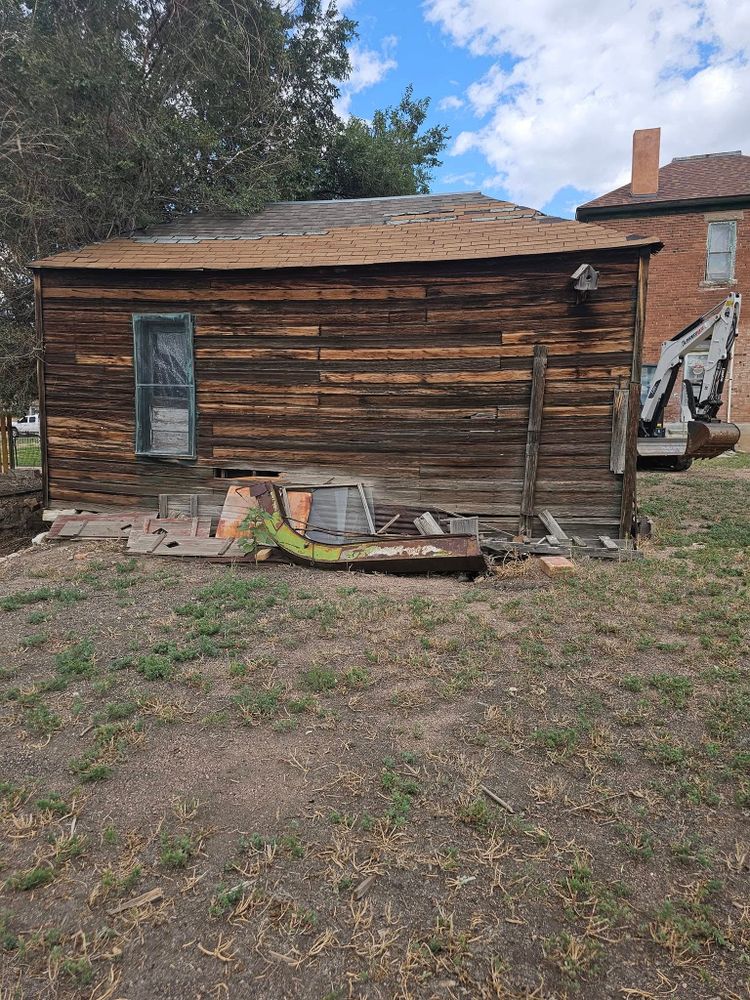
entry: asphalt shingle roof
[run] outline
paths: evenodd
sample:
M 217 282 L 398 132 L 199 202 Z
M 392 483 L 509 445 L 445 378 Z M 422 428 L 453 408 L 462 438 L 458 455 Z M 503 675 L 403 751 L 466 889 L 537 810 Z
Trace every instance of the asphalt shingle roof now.
M 631 206 L 635 207 L 661 203 L 699 200 L 703 201 L 746 196 L 750 199 L 750 156 L 745 156 L 738 152 L 708 154 L 675 159 L 659 169 L 659 189 L 657 193 L 633 196 L 628 184 L 607 193 L 580 206 L 579 212 L 584 213 L 590 209 Z
M 657 244 L 653 238 L 633 237 L 595 225 L 550 217 L 538 211 L 473 192 L 389 198 L 272 203 L 252 216 L 192 215 L 142 231 L 34 261 L 33 267 L 145 269 L 268 269 L 503 257 Z

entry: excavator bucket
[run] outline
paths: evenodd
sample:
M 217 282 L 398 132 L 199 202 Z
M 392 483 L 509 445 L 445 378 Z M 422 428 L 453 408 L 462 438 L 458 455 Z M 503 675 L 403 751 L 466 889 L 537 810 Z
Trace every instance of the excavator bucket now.
M 638 469 L 684 471 L 688 469 L 694 459 L 713 459 L 735 446 L 740 436 L 739 428 L 733 423 L 721 422 L 689 421 L 687 425 L 687 436 L 650 437 L 638 437 Z
M 735 446 L 740 437 L 740 430 L 734 423 L 718 422 L 689 421 L 688 430 L 686 457 L 702 459 L 708 459 L 716 457 Z

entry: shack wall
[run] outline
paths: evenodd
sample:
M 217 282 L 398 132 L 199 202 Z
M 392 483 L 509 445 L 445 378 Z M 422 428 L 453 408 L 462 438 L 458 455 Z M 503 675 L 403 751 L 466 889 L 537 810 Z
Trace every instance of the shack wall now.
M 549 353 L 535 503 L 570 521 L 616 525 L 621 515 L 622 477 L 609 470 L 613 390 L 631 380 L 639 254 L 636 249 L 480 261 L 244 272 L 43 270 L 41 288 L 49 502 L 60 505 L 154 505 L 158 493 L 196 492 L 221 497 L 227 485 L 217 478 L 224 468 L 277 472 L 296 482 L 323 483 L 334 476 L 366 481 L 383 501 L 432 505 L 515 524 L 521 497 L 534 344 L 545 343 Z M 195 316 L 195 363 L 198 415 L 198 457 L 193 463 L 135 456 L 132 313 L 181 311 Z M 569 275 L 584 260 L 601 271 L 600 286 L 587 303 L 575 304 Z

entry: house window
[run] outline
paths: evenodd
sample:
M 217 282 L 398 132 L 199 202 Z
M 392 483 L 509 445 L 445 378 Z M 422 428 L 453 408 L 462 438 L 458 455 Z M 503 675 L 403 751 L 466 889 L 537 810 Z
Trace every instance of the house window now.
M 640 402 L 642 408 L 646 400 L 650 389 L 653 382 L 653 378 L 657 365 L 643 364 L 641 371 L 641 379 Z
M 707 248 L 706 281 L 719 283 L 731 281 L 734 277 L 734 270 L 736 239 L 736 222 L 732 221 L 710 222 L 708 228 Z
M 135 449 L 137 454 L 150 456 L 194 458 L 196 453 L 195 391 L 193 357 L 193 317 L 188 314 L 137 314 L 133 316 L 135 385 Z

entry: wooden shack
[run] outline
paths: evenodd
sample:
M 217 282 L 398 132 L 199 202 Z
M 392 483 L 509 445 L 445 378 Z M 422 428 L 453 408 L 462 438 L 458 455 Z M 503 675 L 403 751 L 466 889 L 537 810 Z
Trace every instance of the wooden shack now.
M 98 510 L 120 505 L 154 506 L 160 493 L 200 494 L 202 503 L 220 508 L 230 478 L 256 475 L 292 483 L 365 482 L 383 502 L 447 510 L 515 530 L 522 521 L 544 535 L 534 515 L 546 507 L 564 524 L 623 534 L 630 530 L 635 501 L 635 442 L 648 259 L 661 244 L 470 193 L 329 202 L 279 202 L 250 217 L 193 216 L 34 262 L 35 273 L 48 505 Z M 595 288 L 579 289 L 582 264 L 596 269 Z

